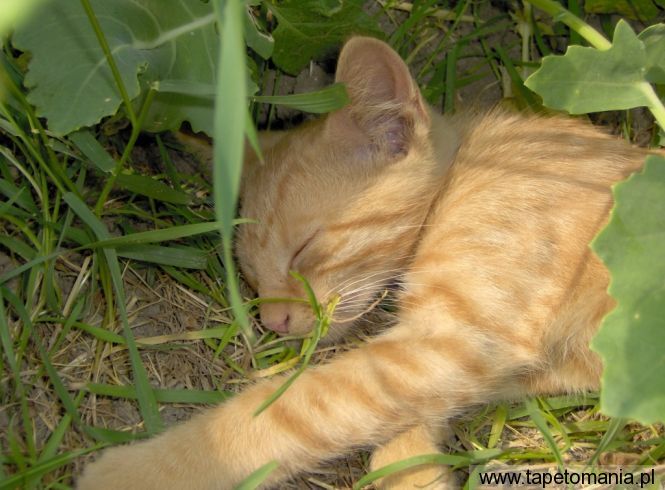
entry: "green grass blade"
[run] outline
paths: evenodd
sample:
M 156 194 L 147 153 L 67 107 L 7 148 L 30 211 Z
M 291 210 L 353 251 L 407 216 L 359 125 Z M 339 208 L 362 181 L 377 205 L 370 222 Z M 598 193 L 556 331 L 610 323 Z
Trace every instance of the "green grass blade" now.
M 246 119 L 245 132 L 246 137 L 252 149 L 257 156 L 261 164 L 265 163 L 263 154 L 259 142 L 258 133 L 250 115 L 248 114 Z
M 31 479 L 40 477 L 43 475 L 68 464 L 75 459 L 94 451 L 98 450 L 101 446 L 95 446 L 88 448 L 64 453 L 46 461 L 41 462 L 23 471 L 19 472 L 0 482 L 0 490 L 12 490 L 18 488 L 23 488 L 24 482 Z
M 4 194 L 10 201 L 14 201 L 22 208 L 28 212 L 33 214 L 38 212 L 37 208 L 32 198 L 31 194 L 27 191 L 27 187 L 18 188 L 10 182 L 4 179 L 0 179 L 0 193 Z
M 445 90 L 443 110 L 447 114 L 453 114 L 455 107 L 455 100 L 457 76 L 457 63 L 459 54 L 460 46 L 459 44 L 455 44 L 451 50 L 446 54 L 445 85 Z
M 72 325 L 73 327 L 83 331 L 104 342 L 109 343 L 115 343 L 124 345 L 126 343 L 124 337 L 106 329 L 90 325 L 86 323 L 82 322 L 73 322 Z
M 242 482 L 234 490 L 253 490 L 257 488 L 267 479 L 270 474 L 278 468 L 279 464 L 275 461 L 272 461 L 262 466 L 251 474 Z
M 112 172 L 116 166 L 116 163 L 113 159 L 98 141 L 94 137 L 89 130 L 84 129 L 70 134 L 69 138 L 78 148 L 84 156 L 100 170 L 106 173 Z
M 0 343 L 7 359 L 14 382 L 16 394 L 19 401 L 21 417 L 23 425 L 23 429 L 26 433 L 25 441 L 27 446 L 28 453 L 32 458 L 36 454 L 34 445 L 33 426 L 31 417 L 27 402 L 26 392 L 21 379 L 21 369 L 14 346 L 9 329 L 8 318 L 5 309 L 5 300 L 2 288 L 0 288 Z
M 602 453 L 605 452 L 627 424 L 627 420 L 622 418 L 611 418 L 609 426 L 603 435 L 593 455 L 588 464 L 591 466 L 595 465 Z
M 350 100 L 343 83 L 336 83 L 332 85 L 317 91 L 307 93 L 279 96 L 253 96 L 252 101 L 280 105 L 307 112 L 314 113 L 327 113 L 341 108 L 348 104 Z
M 305 290 L 308 300 L 317 319 L 322 317 L 322 309 L 315 294 L 313 290 L 306 279 L 302 275 L 295 271 L 290 271 L 290 275 L 300 282 Z
M 499 441 L 504 428 L 506 423 L 508 412 L 507 408 L 505 404 L 500 404 L 502 405 L 497 406 L 495 412 L 493 421 L 487 446 L 489 448 L 494 448 Z
M 115 250 L 107 248 L 103 250 L 110 273 L 116 296 L 117 309 L 120 317 L 132 367 L 139 405 L 148 433 L 158 432 L 163 426 L 154 393 L 148 381 L 147 374 L 143 365 L 131 330 L 128 323 L 127 313 L 125 307 L 125 298 L 120 269 Z M 70 207 L 92 230 L 98 240 L 110 239 L 110 235 L 103 224 L 78 197 L 71 193 L 66 193 L 63 198 Z
M 464 465 L 469 463 L 470 459 L 464 456 L 445 454 L 427 454 L 408 458 L 404 460 L 393 463 L 371 472 L 366 475 L 355 483 L 353 487 L 354 490 L 359 490 L 365 486 L 381 478 L 385 477 L 403 470 L 426 464 L 437 464 L 449 466 Z M 442 474 L 444 470 L 442 467 Z
M 283 394 L 304 371 L 308 364 L 321 338 L 327 333 L 332 317 L 333 312 L 340 298 L 333 298 L 324 311 L 317 299 L 313 290 L 306 279 L 294 270 L 289 273 L 296 279 L 302 283 L 308 297 L 311 306 L 316 316 L 316 321 L 315 326 L 309 337 L 305 338 L 303 341 L 301 356 L 303 360 L 301 365 L 292 373 L 282 385 L 263 402 L 255 412 L 254 416 L 258 415 L 262 412 Z
M 207 255 L 206 251 L 192 247 L 168 247 L 152 245 L 134 245 L 129 247 L 125 247 L 117 249 L 117 256 L 152 263 L 190 269 L 205 269 L 207 265 Z
M 190 224 L 174 226 L 168 228 L 135 233 L 130 234 L 120 237 L 116 237 L 92 243 L 86 246 L 88 248 L 111 247 L 112 248 L 131 245 L 154 243 L 173 240 L 212 232 L 221 230 L 221 222 L 216 221 L 210 222 Z M 242 220 L 234 220 L 233 224 L 252 222 L 252 220 Z
M 525 401 L 525 406 L 532 420 L 541 433 L 555 458 L 560 470 L 564 471 L 564 465 L 563 458 L 543 414 L 536 399 L 530 398 Z
M 246 47 L 243 38 L 243 16 L 244 4 L 239 0 L 215 0 L 214 4 L 217 21 L 220 28 L 220 45 L 214 117 L 214 131 L 215 135 L 213 181 L 214 186 L 215 211 L 218 221 L 222 221 L 222 231 L 223 253 L 227 287 L 233 312 L 246 337 L 252 345 L 255 337 L 251 331 L 237 281 L 233 260 L 232 247 L 233 222 L 239 190 L 243 160 L 245 127 L 247 118 Z
M 555 410 L 575 408 L 579 408 L 585 406 L 594 406 L 598 401 L 598 394 L 584 394 L 582 395 L 568 395 L 548 397 L 544 399 L 550 409 Z M 529 411 L 527 407 L 523 405 L 519 405 L 514 407 L 510 407 L 508 413 L 508 419 L 513 420 L 525 417 L 529 415 Z
M 0 236 L 0 244 L 15 254 L 19 255 L 21 257 L 26 260 L 33 260 L 36 253 L 35 250 L 28 245 L 20 239 L 8 236 Z
M 70 414 L 66 413 L 60 420 L 60 421 L 42 449 L 39 457 L 38 462 L 43 462 L 55 457 L 58 449 L 71 425 L 73 419 Z M 83 398 L 84 392 L 80 391 L 74 402 L 77 407 Z
M 102 239 L 92 243 L 87 243 L 73 250 L 61 250 L 39 257 L 6 272 L 0 276 L 0 285 L 40 264 L 56 258 L 63 254 L 77 251 L 89 248 L 97 248 L 104 247 L 111 248 L 126 245 L 148 243 L 171 240 L 188 236 L 206 233 L 220 229 L 221 225 L 219 222 L 211 222 L 177 226 L 161 230 L 154 230 L 127 235 L 122 237 Z M 85 234 L 79 230 L 71 230 L 78 232 L 74 235 L 69 238 L 76 238 L 77 243 L 83 243 Z M 252 222 L 252 220 L 239 219 L 233 220 L 233 224 Z
M 519 95 L 519 100 L 523 100 L 532 111 L 536 112 L 542 109 L 542 105 L 535 94 L 525 86 L 523 81 L 520 75 L 515 68 L 514 65 L 505 50 L 496 45 L 495 50 L 507 72 L 517 92 L 515 95 Z
M 182 191 L 181 179 L 173 162 L 159 134 L 155 134 L 155 138 L 158 146 L 160 157 L 162 163 L 165 168 L 165 172 L 168 177 L 170 181 L 172 186 L 178 191 Z
M 33 343 L 37 348 L 42 364 L 43 368 L 46 372 L 53 388 L 66 412 L 74 421 L 80 425 L 80 420 L 77 406 L 78 404 L 73 400 L 49 357 L 48 353 L 41 340 L 36 334 L 29 315 L 22 305 L 14 301 L 13 305 L 17 310 L 24 324 L 24 328 L 28 330 L 32 335 Z
M 469 477 L 462 488 L 462 490 L 474 490 L 480 485 L 479 476 L 481 472 L 485 469 L 485 466 L 476 466 L 470 474 Z
M 131 174 L 119 173 L 115 182 L 118 186 L 136 194 L 142 195 L 164 202 L 175 204 L 186 205 L 193 201 L 189 194 L 174 189 L 153 177 L 135 174 Z
M 195 390 L 189 389 L 154 389 L 155 396 L 158 401 L 164 403 L 216 404 L 219 403 L 233 396 L 232 392 Z M 86 383 L 86 390 L 97 395 L 129 399 L 137 399 L 137 394 L 136 389 L 132 386 L 123 386 L 93 383 Z

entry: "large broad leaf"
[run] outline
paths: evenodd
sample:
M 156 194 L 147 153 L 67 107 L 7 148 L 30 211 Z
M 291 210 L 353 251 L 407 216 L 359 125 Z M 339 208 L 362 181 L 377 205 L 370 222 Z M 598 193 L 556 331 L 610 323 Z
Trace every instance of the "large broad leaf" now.
M 218 42 L 211 5 L 202 1 L 160 0 L 90 0 L 108 42 L 130 99 L 135 99 L 155 81 L 178 80 L 181 92 L 157 93 L 145 125 L 148 130 L 162 130 L 177 127 L 182 120 L 189 120 L 195 131 L 202 130 L 212 134 L 212 105 L 209 98 L 188 94 L 186 82 L 211 84 L 215 83 Z M 29 21 L 17 29 L 12 40 L 18 49 L 30 51 L 32 57 L 25 82 L 30 90 L 29 101 L 36 106 L 39 115 L 48 118 L 49 129 L 58 134 L 65 134 L 82 127 L 94 124 L 117 111 L 121 101 L 118 89 L 97 38 L 79 0 L 50 1 L 36 11 Z
M 609 292 L 617 301 L 617 306 L 604 320 L 599 332 L 592 342 L 592 348 L 602 356 L 605 367 L 602 382 L 601 402 L 603 411 L 611 415 L 636 419 L 645 424 L 665 420 L 665 157 L 649 156 L 642 172 L 615 186 L 614 190 L 615 204 L 609 224 L 593 242 L 593 248 L 606 264 L 612 276 Z
M 648 55 L 645 45 L 635 34 L 627 23 L 619 21 L 615 31 L 613 43 L 610 49 L 604 51 L 588 47 L 570 46 L 564 56 L 548 56 L 543 59 L 541 68 L 526 80 L 525 85 L 542 97 L 545 105 L 552 108 L 565 110 L 574 114 L 611 110 L 619 110 L 642 106 L 649 106 L 653 103 L 651 99 L 652 89 L 645 76 L 652 71 L 652 63 L 661 64 L 657 49 L 665 50 L 665 38 L 654 37 L 650 40 L 653 44 Z
M 648 69 L 645 77 L 649 82 L 661 84 L 665 84 L 665 24 L 660 23 L 649 27 L 640 33 L 638 37 L 644 43 L 647 56 L 647 65 Z
M 273 35 L 275 41 L 273 60 L 282 70 L 295 75 L 300 72 L 311 59 L 319 57 L 338 45 L 352 34 L 368 34 L 381 35 L 375 21 L 362 10 L 364 2 L 360 0 L 285 0 L 277 5 L 266 1 L 266 6 L 277 19 L 278 25 Z

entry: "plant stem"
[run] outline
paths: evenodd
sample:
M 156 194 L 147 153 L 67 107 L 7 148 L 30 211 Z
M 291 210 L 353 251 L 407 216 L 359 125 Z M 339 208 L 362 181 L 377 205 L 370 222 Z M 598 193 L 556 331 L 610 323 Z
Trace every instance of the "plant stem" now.
M 116 84 L 122 98 L 129 118 L 133 127 L 137 126 L 137 121 L 136 116 L 132 107 L 130 99 L 123 81 L 114 59 L 107 41 L 96 16 L 90 4 L 90 0 L 81 0 L 82 5 L 86 13 L 111 70 Z
M 611 47 L 611 43 L 601 34 L 588 24 L 565 8 L 554 0 L 527 0 L 528 2 L 546 12 L 552 16 L 554 20 L 562 22 L 579 34 L 594 47 L 600 50 L 606 50 Z
M 523 17 L 518 23 L 517 27 L 521 38 L 521 59 L 522 65 L 520 75 L 523 81 L 529 76 L 529 69 L 527 65 L 530 60 L 530 55 L 531 39 L 533 35 L 532 16 L 532 5 L 527 1 L 524 2 Z
M 95 215 L 100 216 L 105 202 L 116 181 L 117 177 L 121 172 L 137 140 L 151 104 L 155 94 L 155 90 L 151 88 L 146 95 L 140 111 L 138 119 L 132 125 L 132 131 L 128 142 L 119 161 L 118 161 L 109 178 L 106 182 L 95 207 Z
M 644 94 L 647 98 L 649 102 L 647 106 L 650 110 L 657 122 L 660 127 L 665 131 L 665 106 L 656 93 L 653 86 L 647 82 L 643 82 L 642 90 Z

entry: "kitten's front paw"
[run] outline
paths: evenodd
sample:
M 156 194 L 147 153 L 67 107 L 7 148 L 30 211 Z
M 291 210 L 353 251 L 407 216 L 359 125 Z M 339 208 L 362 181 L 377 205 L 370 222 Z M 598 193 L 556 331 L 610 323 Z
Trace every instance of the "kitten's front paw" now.
M 144 489 L 158 488 L 151 482 L 146 480 L 145 475 L 152 473 L 152 468 L 140 467 L 146 464 L 136 460 L 133 456 L 133 447 L 124 446 L 108 449 L 95 461 L 87 466 L 77 482 L 76 489 L 81 490 L 100 490 L 146 488 Z
M 377 448 L 372 455 L 371 469 L 375 470 L 396 462 L 418 455 L 440 453 L 435 440 L 443 437 L 444 430 L 440 428 L 435 429 L 424 426 L 417 426 L 399 435 L 381 447 Z M 375 486 L 382 490 L 399 490 L 414 489 L 445 490 L 455 488 L 454 480 L 448 467 L 442 465 L 431 464 L 418 466 L 392 474 L 377 481 Z

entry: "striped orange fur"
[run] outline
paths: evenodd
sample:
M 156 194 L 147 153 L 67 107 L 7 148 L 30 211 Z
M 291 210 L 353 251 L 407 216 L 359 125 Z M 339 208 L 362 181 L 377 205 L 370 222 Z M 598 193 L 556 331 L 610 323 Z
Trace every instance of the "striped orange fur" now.
M 330 335 L 337 338 L 389 282 L 402 278 L 398 324 L 361 347 L 305 372 L 275 403 L 256 418 L 252 413 L 284 379 L 261 381 L 227 403 L 207 411 L 149 441 L 110 449 L 86 469 L 78 484 L 80 489 L 228 489 L 272 459 L 280 465 L 269 481 L 273 485 L 298 472 L 314 469 L 318 463 L 360 447 L 375 446 L 374 466 L 437 450 L 437 434 L 449 418 L 472 405 L 532 394 L 597 389 L 601 365 L 587 345 L 604 314 L 614 306 L 607 294 L 608 272 L 587 245 L 606 221 L 612 204 L 611 186 L 639 168 L 647 153 L 577 120 L 495 113 L 447 120 L 427 109 L 405 65 L 384 42 L 360 37 L 348 41 L 340 57 L 336 80 L 346 83 L 352 102 L 348 107 L 292 131 L 263 135 L 265 165 L 248 160 L 244 181 L 242 214 L 261 223 L 245 225 L 238 237 L 237 253 L 248 280 L 261 297 L 302 297 L 302 286 L 288 275 L 291 268 L 306 276 L 321 301 L 341 296 Z M 266 327 L 299 334 L 311 328 L 313 315 L 302 303 L 264 303 L 259 311 Z M 381 483 L 386 488 L 448 488 L 440 467 L 428 466 L 392 476 Z

